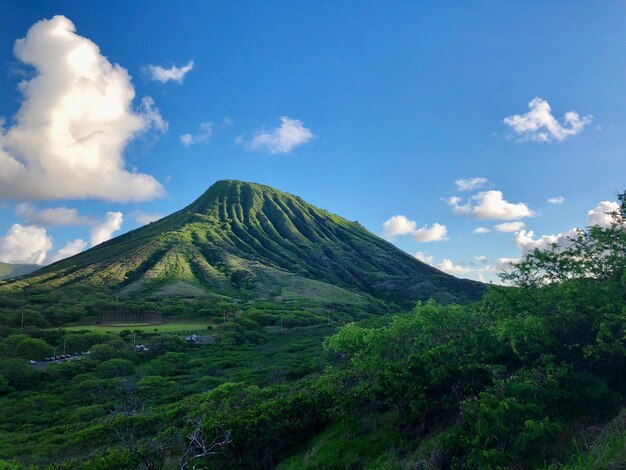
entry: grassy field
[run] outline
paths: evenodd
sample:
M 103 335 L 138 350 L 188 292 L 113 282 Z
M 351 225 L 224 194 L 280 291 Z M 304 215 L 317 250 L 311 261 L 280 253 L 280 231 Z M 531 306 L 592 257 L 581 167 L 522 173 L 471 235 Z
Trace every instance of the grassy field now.
M 65 327 L 66 330 L 73 331 L 87 330 L 100 333 L 118 333 L 124 330 L 139 330 L 148 333 L 166 333 L 207 332 L 208 323 L 194 322 L 186 323 L 179 322 L 175 323 L 119 323 L 100 325 L 80 325 Z

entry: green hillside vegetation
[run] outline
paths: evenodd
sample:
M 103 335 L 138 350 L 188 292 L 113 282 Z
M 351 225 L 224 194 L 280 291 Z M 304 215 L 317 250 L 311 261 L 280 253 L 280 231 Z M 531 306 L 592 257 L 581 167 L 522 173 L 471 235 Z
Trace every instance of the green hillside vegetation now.
M 196 298 L 211 302 L 227 299 L 234 301 L 264 300 L 285 301 L 302 300 L 324 303 L 330 298 L 336 303 L 360 306 L 384 302 L 407 306 L 416 300 L 434 298 L 442 302 L 464 302 L 477 299 L 485 290 L 481 284 L 455 278 L 419 261 L 371 233 L 356 222 L 351 222 L 306 203 L 302 199 L 266 186 L 238 181 L 219 181 L 192 204 L 170 216 L 104 243 L 83 253 L 50 265 L 31 276 L 0 286 L 0 291 L 11 292 L 32 289 L 53 289 L 86 288 L 115 293 L 120 298 Z
M 313 301 L 309 307 L 273 299 L 215 303 L 167 298 L 159 300 L 111 300 L 104 296 L 85 306 L 82 318 L 98 318 L 99 312 L 123 303 L 128 309 L 149 309 L 158 304 L 169 319 L 204 319 L 216 345 L 192 345 L 175 335 L 127 330 L 109 334 L 52 328 L 81 289 L 52 291 L 25 287 L 20 296 L 0 296 L 0 455 L 6 468 L 103 469 L 165 468 L 250 469 L 550 469 L 625 468 L 625 411 L 626 385 L 626 195 L 620 195 L 621 210 L 615 213 L 613 227 L 582 230 L 568 244 L 530 253 L 504 277 L 510 286 L 491 286 L 480 300 L 465 305 L 422 300 L 410 309 L 386 315 L 357 308 L 329 308 Z M 48 353 L 53 346 L 72 352 L 90 350 L 90 354 L 60 364 L 30 365 L 25 360 Z M 15 327 L 15 312 L 32 310 L 27 328 Z M 133 335 L 150 350 L 136 353 L 131 344 Z
M 0 280 L 4 280 L 29 274 L 42 267 L 37 265 L 23 264 L 12 264 L 0 262 Z

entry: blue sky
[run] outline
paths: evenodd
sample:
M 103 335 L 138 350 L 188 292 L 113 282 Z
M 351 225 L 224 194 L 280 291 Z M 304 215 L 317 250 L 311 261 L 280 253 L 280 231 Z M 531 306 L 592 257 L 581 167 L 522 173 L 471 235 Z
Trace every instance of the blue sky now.
M 0 115 L 5 118 L 0 145 L 0 261 L 36 261 L 44 264 L 141 225 L 149 216 L 166 215 L 188 204 L 219 179 L 234 178 L 272 185 L 361 224 L 412 254 L 420 252 L 433 264 L 463 277 L 492 279 L 500 258 L 514 258 L 587 221 L 587 213 L 626 187 L 626 5 L 620 2 L 450 2 L 422 6 L 417 2 L 106 2 L 0 2 Z M 69 54 L 86 44 L 97 46 L 96 70 L 67 70 Z M 127 108 L 119 119 L 94 117 L 103 107 L 103 99 Z M 105 85 L 79 93 L 82 73 L 103 74 Z M 473 178 L 488 180 L 471 190 L 460 191 L 454 181 Z M 193 61 L 193 66 L 177 80 L 162 81 Z M 59 131 L 76 137 L 76 146 L 49 133 Z M 524 222 L 507 228 L 513 232 L 497 232 L 494 225 Z M 65 43 L 52 40 L 55 31 L 62 31 Z M 565 198 L 561 205 L 546 202 L 551 197 Z M 490 233 L 474 234 L 478 226 L 490 229 Z M 24 37 L 21 56 L 14 45 Z M 24 168 L 8 171 L 17 162 Z M 395 224 L 382 225 L 396 215 Z

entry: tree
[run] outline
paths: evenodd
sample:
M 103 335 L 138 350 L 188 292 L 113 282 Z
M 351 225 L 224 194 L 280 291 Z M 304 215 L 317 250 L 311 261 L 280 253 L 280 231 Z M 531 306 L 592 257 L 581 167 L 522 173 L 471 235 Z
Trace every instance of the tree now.
M 616 211 L 607 214 L 613 218 L 610 226 L 591 226 L 584 230 L 577 229 L 573 233 L 557 243 L 553 243 L 547 249 L 536 249 L 529 253 L 519 262 L 514 264 L 510 271 L 500 274 L 501 279 L 521 287 L 527 287 L 544 285 L 576 279 L 617 280 L 626 283 L 626 191 L 618 195 L 619 207 Z
M 223 454 L 225 450 L 232 442 L 231 433 L 228 431 L 221 433 L 217 433 L 212 440 L 208 439 L 203 432 L 202 421 L 199 417 L 189 421 L 194 425 L 185 437 L 182 450 L 182 454 L 179 460 L 180 470 L 186 470 L 193 464 L 191 468 L 196 469 L 194 462 L 199 459 L 205 459 L 214 455 Z
M 38 381 L 39 373 L 35 370 L 23 360 L 17 359 L 7 359 L 0 361 L 0 374 L 4 376 L 8 381 L 9 385 L 19 390 L 22 390 L 30 387 Z
M 130 361 L 123 359 L 118 358 L 114 358 L 101 363 L 97 366 L 97 372 L 100 377 L 107 378 L 119 377 L 128 376 L 134 373 L 134 366 Z
M 51 356 L 53 351 L 51 346 L 43 340 L 34 338 L 25 338 L 16 345 L 14 353 L 16 357 L 31 359 L 43 359 L 44 357 Z

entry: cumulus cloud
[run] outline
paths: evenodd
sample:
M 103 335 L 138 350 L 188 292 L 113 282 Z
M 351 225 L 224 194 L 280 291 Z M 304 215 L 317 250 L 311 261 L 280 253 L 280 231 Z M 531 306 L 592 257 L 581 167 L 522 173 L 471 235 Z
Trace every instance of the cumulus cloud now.
M 26 226 L 19 224 L 14 224 L 9 229 L 5 236 L 0 237 L 0 261 L 8 263 L 19 264 L 43 264 L 46 259 L 47 252 L 52 248 L 53 243 L 51 239 L 44 228 L 30 225 Z
M 183 145 L 187 147 L 194 144 L 201 143 L 205 143 L 209 142 L 212 136 L 213 128 L 213 124 L 210 122 L 202 122 L 199 127 L 199 131 L 194 134 L 187 133 L 180 136 L 180 140 Z
M 473 230 L 473 233 L 478 234 L 485 234 L 491 232 L 491 228 L 490 230 L 488 227 L 480 226 L 482 227 L 478 227 Z
M 152 80 L 162 83 L 166 83 L 172 81 L 179 84 L 183 83 L 185 75 L 193 69 L 195 61 L 191 60 L 185 65 L 181 67 L 174 66 L 167 68 L 157 65 L 149 65 L 148 68 L 149 75 Z
M 100 224 L 94 227 L 91 231 L 91 246 L 95 246 L 111 239 L 114 233 L 120 230 L 123 222 L 123 216 L 122 212 L 108 212 L 104 221 Z
M 608 201 L 602 201 L 592 210 L 588 211 L 587 220 L 587 226 L 595 226 L 603 228 L 609 228 L 614 221 L 612 213 L 619 211 L 620 207 L 616 202 Z
M 468 215 L 477 219 L 490 220 L 509 220 L 535 216 L 534 212 L 524 203 L 511 203 L 505 200 L 501 191 L 493 190 L 480 192 L 470 198 L 464 205 L 460 197 L 450 197 L 446 201 L 456 215 Z
M 536 249 L 545 250 L 555 246 L 559 249 L 570 246 L 571 240 L 577 237 L 580 233 L 580 229 L 575 227 L 568 231 L 555 234 L 542 235 L 536 237 L 533 231 L 522 230 L 514 234 L 513 242 L 520 249 L 522 257 Z M 587 226 L 595 226 L 603 228 L 607 228 L 611 226 L 613 222 L 612 213 L 619 210 L 619 206 L 616 202 L 608 201 L 602 201 L 593 209 L 588 211 L 587 222 Z
M 93 225 L 98 221 L 91 217 L 81 216 L 76 209 L 64 207 L 49 208 L 40 210 L 36 208 L 33 204 L 27 203 L 21 203 L 16 206 L 15 213 L 27 223 L 31 225 L 56 226 L 61 225 Z
M 578 229 L 573 228 L 567 232 L 555 234 L 545 235 L 535 238 L 535 235 L 533 231 L 522 230 L 515 234 L 513 241 L 518 248 L 520 248 L 522 256 L 524 256 L 535 249 L 544 250 L 549 248 L 554 245 L 565 247 L 569 245 L 571 239 L 575 237 L 578 233 Z
M 565 198 L 562 196 L 559 196 L 555 197 L 551 197 L 547 199 L 547 202 L 551 204 L 559 205 L 564 203 L 565 202 Z
M 484 255 L 475 256 L 472 262 L 466 263 L 461 262 L 457 264 L 448 258 L 444 258 L 441 262 L 435 264 L 435 258 L 427 253 L 418 251 L 413 255 L 418 259 L 440 270 L 452 275 L 478 280 L 482 282 L 491 282 L 500 283 L 496 275 L 498 273 L 509 269 L 513 263 L 519 260 L 516 258 L 500 258 L 496 261 L 491 261 Z
M 426 225 L 418 229 L 412 233 L 412 237 L 414 241 L 421 242 L 429 242 L 442 241 L 447 240 L 447 227 L 438 223 L 435 223 L 430 227 Z
M 152 128 L 164 133 L 168 127 L 149 97 L 143 99 L 137 111 L 132 108 L 135 92 L 127 71 L 117 64 L 111 64 L 92 41 L 75 33 L 75 25 L 62 15 L 38 22 L 31 27 L 25 38 L 15 41 L 14 53 L 21 62 L 34 68 L 35 76 L 21 82 L 19 88 L 24 98 L 11 126 L 7 129 L 0 128 L 0 198 L 17 199 L 98 198 L 117 201 L 140 201 L 154 198 L 164 194 L 164 189 L 152 176 L 126 170 L 123 150 L 131 140 Z
M 434 256 L 431 255 L 425 252 L 417 251 L 414 255 L 414 257 L 423 262 L 431 265 L 434 260 Z
M 77 240 L 70 241 L 62 248 L 52 255 L 47 261 L 49 263 L 53 263 L 77 254 L 83 251 L 87 247 L 87 243 L 81 239 L 75 239 Z
M 310 141 L 314 136 L 310 130 L 304 126 L 302 121 L 290 118 L 286 116 L 280 117 L 281 125 L 273 130 L 257 133 L 247 145 L 250 150 L 260 150 L 267 151 L 272 154 L 285 154 L 290 153 L 293 149 Z M 243 141 L 239 138 L 239 142 Z
M 397 236 L 412 234 L 416 229 L 416 222 L 409 219 L 404 215 L 395 215 L 383 223 L 383 233 L 386 238 L 393 238 Z
M 153 128 L 162 134 L 166 133 L 169 127 L 169 123 L 162 117 L 158 108 L 156 108 L 154 98 L 147 96 L 142 98 L 140 106 L 141 114 L 140 113 L 143 123 L 143 128 L 146 129 Z
M 456 275 L 461 274 L 466 274 L 472 272 L 473 270 L 472 268 L 460 265 L 456 265 L 449 259 L 445 259 L 436 266 L 440 270 L 450 274 Z
M 471 191 L 479 188 L 484 186 L 488 181 L 486 178 L 478 177 L 473 178 L 465 179 L 459 179 L 455 181 L 455 185 L 459 191 Z
M 545 100 L 537 97 L 530 101 L 528 105 L 530 109 L 527 113 L 508 116 L 504 119 L 504 123 L 512 129 L 520 138 L 520 140 L 529 140 L 538 142 L 559 141 L 564 141 L 567 137 L 575 135 L 583 131 L 584 127 L 592 121 L 592 115 L 580 116 L 576 111 L 570 111 L 564 114 L 562 125 L 553 115 L 549 103 Z
M 410 235 L 416 242 L 430 242 L 446 240 L 447 227 L 436 222 L 431 226 L 425 225 L 418 229 L 415 221 L 409 219 L 403 215 L 397 215 L 392 217 L 383 223 L 383 235 L 387 238 L 392 239 L 397 236 Z
M 138 224 L 142 225 L 146 225 L 150 223 L 161 219 L 166 216 L 162 214 L 154 213 L 149 213 L 138 210 L 132 213 L 132 217 Z
M 481 264 L 477 265 L 475 263 L 465 264 L 455 264 L 449 259 L 445 259 L 440 263 L 436 267 L 443 271 L 453 275 L 464 275 L 464 277 L 474 278 L 482 282 L 488 280 L 496 283 L 500 283 L 495 274 L 511 269 L 512 264 L 520 260 L 516 258 L 499 258 L 494 262 L 490 262 L 486 256 L 476 256 L 475 260 Z
M 498 224 L 494 226 L 494 229 L 498 232 L 515 232 L 519 231 L 523 228 L 525 227 L 525 223 L 521 221 L 514 221 L 516 222 L 511 222 Z

